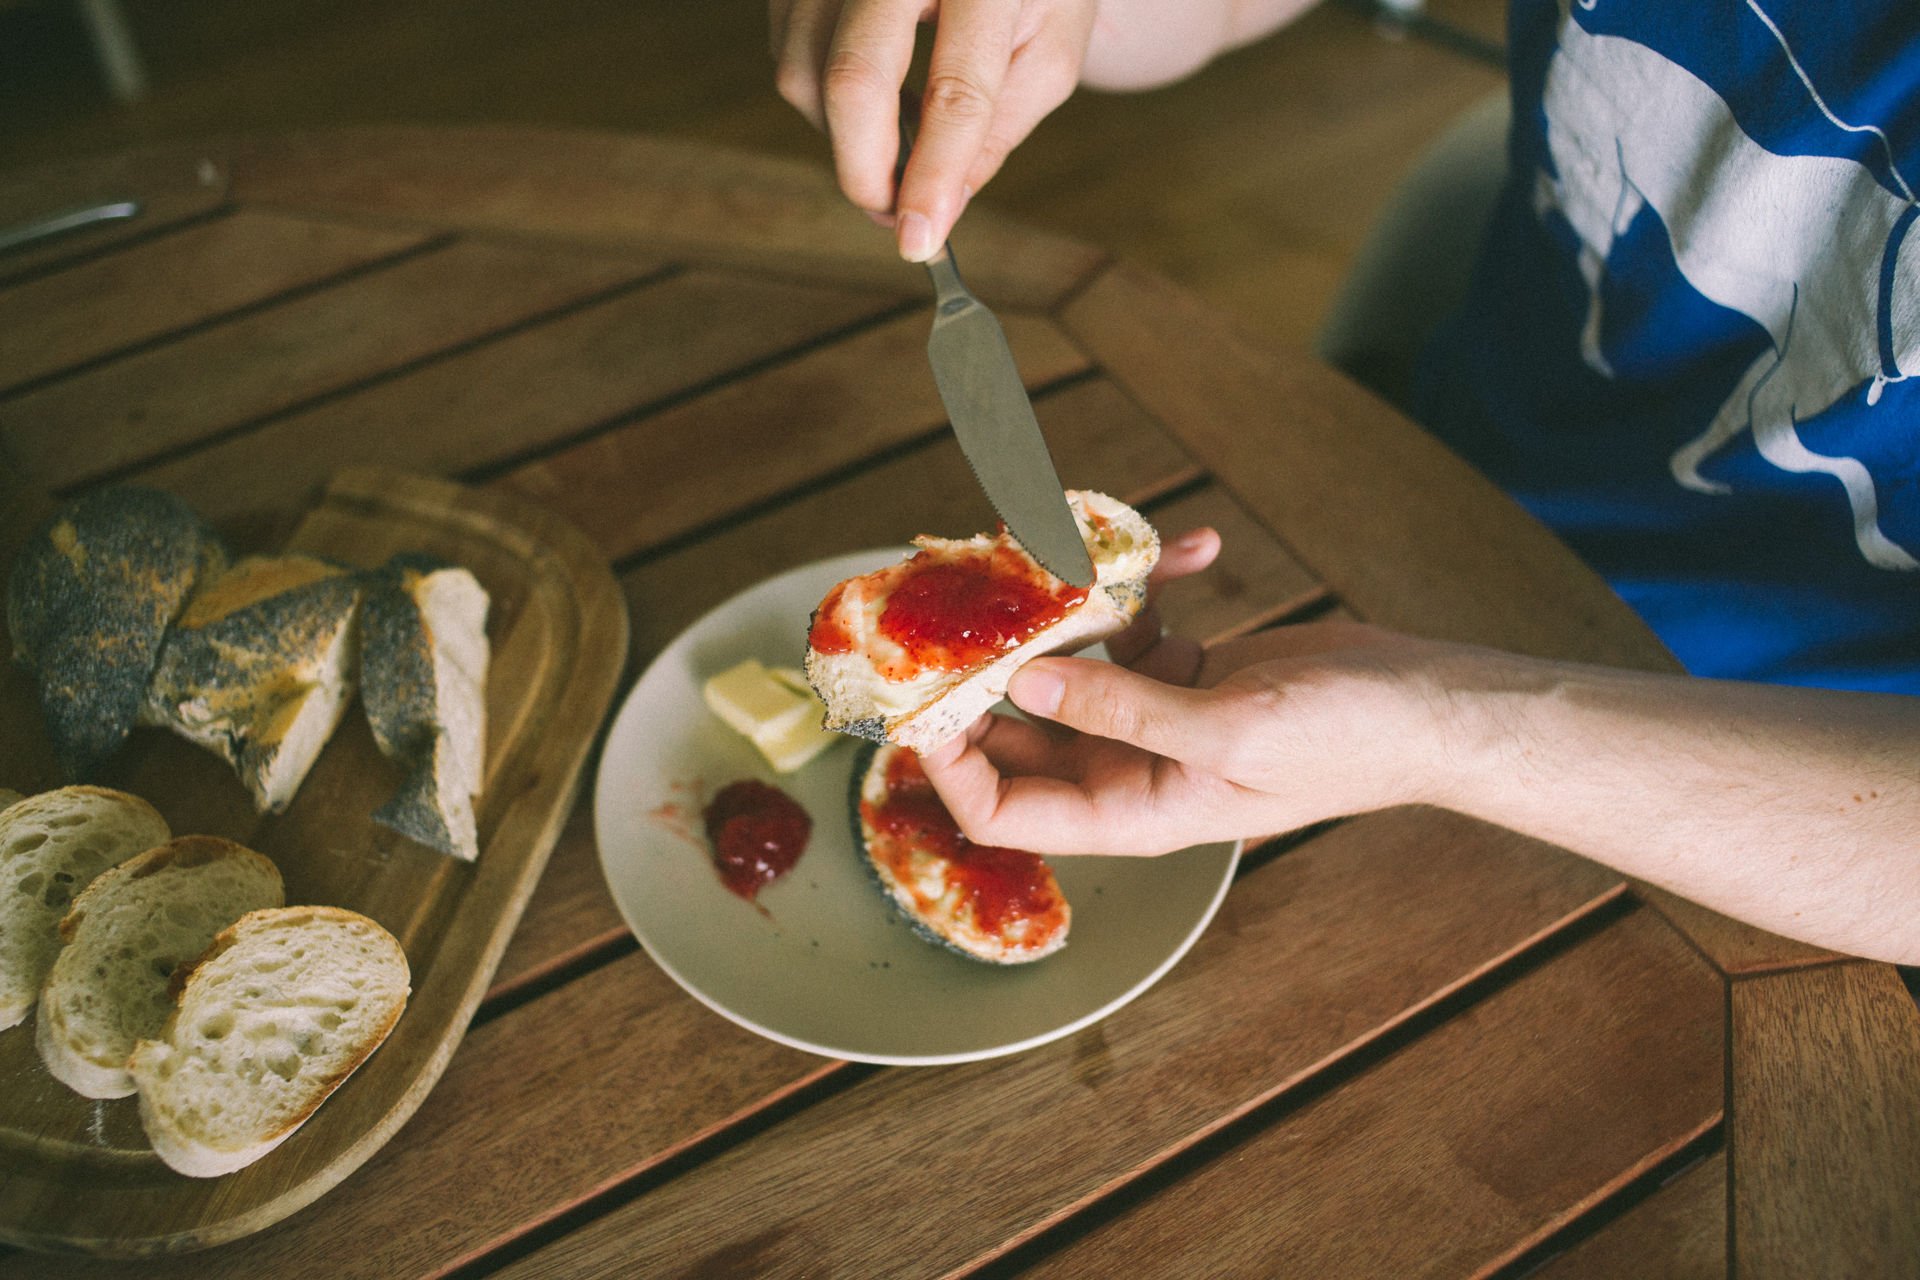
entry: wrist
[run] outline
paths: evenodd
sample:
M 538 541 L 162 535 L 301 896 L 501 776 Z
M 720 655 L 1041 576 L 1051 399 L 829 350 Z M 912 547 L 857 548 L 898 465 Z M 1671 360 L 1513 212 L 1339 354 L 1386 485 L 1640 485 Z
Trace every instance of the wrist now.
M 1517 655 L 1461 645 L 1434 644 L 1401 683 L 1403 704 L 1397 737 L 1403 756 L 1404 794 L 1399 802 L 1426 804 L 1498 821 L 1516 789 L 1526 790 L 1537 753 L 1530 747 L 1536 718 L 1529 711 L 1558 686 L 1553 664 Z

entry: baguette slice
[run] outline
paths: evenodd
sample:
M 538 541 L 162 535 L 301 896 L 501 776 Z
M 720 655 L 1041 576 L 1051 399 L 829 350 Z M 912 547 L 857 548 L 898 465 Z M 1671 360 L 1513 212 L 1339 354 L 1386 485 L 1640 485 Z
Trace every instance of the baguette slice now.
M 173 1006 L 171 982 L 175 970 L 198 959 L 221 931 L 248 912 L 283 905 L 284 889 L 279 871 L 268 858 L 231 841 L 211 836 L 185 836 L 147 850 L 103 872 L 79 895 L 59 928 L 65 943 L 43 988 L 36 1024 L 36 1046 L 50 1073 L 84 1097 L 117 1099 L 135 1092 L 126 1063 L 138 1039 L 159 1035 Z
M 1146 578 L 1159 557 L 1159 539 L 1150 524 L 1130 507 L 1100 493 L 1067 491 L 1097 572 L 1094 588 L 1053 621 L 1043 621 L 1072 590 L 1041 568 L 1006 532 L 963 540 L 916 537 L 917 554 L 899 564 L 840 583 L 813 613 L 806 657 L 806 677 L 826 706 L 825 727 L 858 737 L 894 743 L 924 754 L 960 732 L 1002 698 L 1012 674 L 1033 657 L 1082 649 L 1118 633 L 1136 616 L 1146 599 Z M 982 603 L 980 595 L 959 595 L 960 607 L 934 620 L 938 629 L 915 631 L 917 652 L 896 638 L 904 633 L 888 609 L 902 591 L 928 590 L 928 570 L 977 579 L 957 585 L 972 592 L 987 575 L 1010 592 Z M 983 654 L 977 641 L 955 648 L 944 641 L 982 622 L 998 640 Z
M 73 900 L 97 875 L 131 856 L 170 839 L 167 823 L 149 803 L 128 793 L 89 786 L 72 786 L 34 795 L 0 810 L 0 1029 L 20 1023 L 34 1004 L 62 946 L 58 926 Z
M 88 494 L 64 506 L 31 536 L 12 568 L 8 585 L 7 620 L 16 659 L 34 675 L 47 730 L 64 776 L 73 781 L 90 781 L 124 742 L 138 718 L 163 636 L 197 581 L 223 568 L 227 555 L 215 535 L 185 503 L 158 490 L 118 486 Z
M 40 996 L 40 988 L 60 951 L 60 921 L 74 897 L 106 869 L 168 839 L 167 822 L 141 797 L 100 787 L 63 787 L 15 801 L 0 812 L 0 1030 L 20 1022 Z
M 168 727 L 233 764 L 261 813 L 284 810 L 336 727 L 353 692 L 360 590 L 358 578 L 341 567 L 307 555 L 248 557 L 197 589 L 163 642 L 141 721 Z
M 371 577 L 363 616 L 362 701 L 379 750 L 409 771 L 401 789 L 374 816 L 376 821 L 442 852 L 471 862 L 479 855 L 473 800 L 483 788 L 486 727 L 485 687 L 491 652 L 485 628 L 490 598 L 470 571 L 423 555 L 398 555 Z
M 1067 944 L 1072 910 L 1050 867 L 1034 853 L 973 845 L 961 834 L 909 749 L 889 744 L 862 746 L 855 765 L 851 798 L 853 834 L 869 876 L 918 935 L 970 959 L 994 965 L 1020 965 L 1052 955 Z
M 5 809 L 25 798 L 22 793 L 6 788 L 0 788 L 0 812 L 4 812 Z
M 176 1006 L 159 1038 L 139 1041 L 130 1059 L 143 1126 L 158 1156 L 175 1171 L 194 1177 L 216 1177 L 252 1164 L 288 1138 L 385 1039 L 405 1008 L 411 975 L 399 942 L 377 923 L 356 913 L 331 907 L 288 907 L 251 912 L 225 930 L 185 977 Z

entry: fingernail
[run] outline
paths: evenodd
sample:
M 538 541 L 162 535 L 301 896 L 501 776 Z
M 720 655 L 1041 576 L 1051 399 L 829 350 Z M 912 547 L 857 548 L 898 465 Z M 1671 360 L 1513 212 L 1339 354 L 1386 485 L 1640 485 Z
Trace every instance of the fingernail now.
M 893 213 L 880 211 L 864 210 L 865 214 L 876 226 L 887 229 L 891 229 L 897 224 Z
M 937 248 L 931 222 L 925 215 L 916 211 L 907 212 L 900 216 L 898 225 L 900 253 L 904 259 L 914 262 L 924 262 L 933 256 Z
M 1050 717 L 1060 708 L 1064 693 L 1064 680 L 1050 670 L 1027 667 L 1016 673 L 1009 685 L 1009 696 L 1019 708 L 1032 714 Z

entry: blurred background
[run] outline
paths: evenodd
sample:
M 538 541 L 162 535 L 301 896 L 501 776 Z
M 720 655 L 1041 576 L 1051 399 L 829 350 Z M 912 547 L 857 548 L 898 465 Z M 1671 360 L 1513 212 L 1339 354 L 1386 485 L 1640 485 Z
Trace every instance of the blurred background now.
M 348 123 L 401 122 L 537 123 L 673 135 L 827 163 L 824 143 L 772 90 L 763 0 L 200 0 L 0 0 L 0 170 L 167 141 Z M 1331 0 L 1293 26 L 1177 85 L 1141 95 L 1079 95 L 1049 119 L 978 199 L 1011 216 L 1091 243 L 1171 276 L 1279 343 L 1307 345 L 1375 215 L 1420 153 L 1466 107 L 1502 85 L 1505 0 Z

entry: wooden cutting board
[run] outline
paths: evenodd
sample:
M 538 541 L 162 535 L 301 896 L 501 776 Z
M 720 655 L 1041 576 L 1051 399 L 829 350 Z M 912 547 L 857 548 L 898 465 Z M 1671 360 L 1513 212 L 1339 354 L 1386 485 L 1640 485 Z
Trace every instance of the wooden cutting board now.
M 366 567 L 406 549 L 431 552 L 471 568 L 491 596 L 487 777 L 477 808 L 482 852 L 474 865 L 462 864 L 372 824 L 370 815 L 399 782 L 399 771 L 379 755 L 356 701 L 284 815 L 258 817 L 237 777 L 218 759 L 160 730 L 138 729 L 105 783 L 153 801 L 177 834 L 210 833 L 234 838 L 274 858 L 284 874 L 288 903 L 349 906 L 378 920 L 401 940 L 411 965 L 413 993 L 408 1008 L 384 1046 L 290 1139 L 258 1163 L 220 1179 L 191 1179 L 173 1173 L 154 1156 L 141 1131 L 135 1099 L 90 1102 L 48 1076 L 33 1047 L 33 1019 L 0 1033 L 0 1240 L 28 1246 L 127 1256 L 203 1248 L 258 1230 L 313 1201 L 371 1156 L 419 1106 L 458 1046 L 577 795 L 578 777 L 621 676 L 627 643 L 627 612 L 605 560 L 573 526 L 523 500 L 415 476 L 362 468 L 336 475 L 285 546 Z M 30 684 L 18 669 L 7 663 L 0 679 L 0 785 L 29 792 L 59 785 Z M 0 534 L 22 535 L 27 503 L 15 500 Z M 14 544 L 0 548 L 10 567 Z

